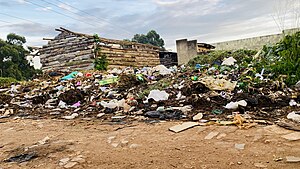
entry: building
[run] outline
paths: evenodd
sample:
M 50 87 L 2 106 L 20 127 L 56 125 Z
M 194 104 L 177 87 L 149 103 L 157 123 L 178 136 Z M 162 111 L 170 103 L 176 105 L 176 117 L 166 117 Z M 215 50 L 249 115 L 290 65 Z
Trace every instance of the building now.
M 177 40 L 176 43 L 178 59 L 178 64 L 185 64 L 189 62 L 189 60 L 190 60 L 200 54 L 203 53 L 209 52 L 210 50 L 215 48 L 214 46 L 209 44 L 203 43 L 197 43 L 197 40 L 192 40 L 188 41 L 187 39 L 180 39 L 182 40 Z
M 159 53 L 160 61 L 161 64 L 169 67 L 171 66 L 178 65 L 178 59 L 177 54 L 178 53 L 174 52 L 163 51 Z
M 76 33 L 69 30 L 62 28 L 56 29 L 56 31 L 60 32 L 55 38 L 51 39 L 43 39 L 48 40 L 48 44 L 43 46 L 39 51 L 42 65 L 42 70 L 46 71 L 55 69 L 58 70 L 86 70 L 94 68 L 94 60 L 97 56 L 96 52 L 94 52 L 96 49 L 101 51 L 101 53 L 106 55 L 109 63 L 109 68 L 122 68 L 130 66 L 136 67 L 151 66 L 155 66 L 160 64 L 159 51 L 159 47 L 154 46 L 150 45 L 111 39 L 101 38 L 91 35 Z

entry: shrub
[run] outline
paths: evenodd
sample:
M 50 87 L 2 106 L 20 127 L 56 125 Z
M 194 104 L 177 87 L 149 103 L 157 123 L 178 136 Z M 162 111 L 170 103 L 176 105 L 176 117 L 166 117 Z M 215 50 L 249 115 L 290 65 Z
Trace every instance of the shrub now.
M 9 77 L 0 77 L 0 86 L 3 86 L 8 85 L 12 83 L 17 82 L 17 80 L 13 78 Z

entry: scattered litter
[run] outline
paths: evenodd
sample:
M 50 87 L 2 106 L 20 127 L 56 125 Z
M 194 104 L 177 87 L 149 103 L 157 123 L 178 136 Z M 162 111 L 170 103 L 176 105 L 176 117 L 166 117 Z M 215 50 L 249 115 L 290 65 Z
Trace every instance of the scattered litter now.
M 289 163 L 296 163 L 300 162 L 300 157 L 290 156 L 286 156 L 286 161 Z
M 268 166 L 261 163 L 254 163 L 254 166 L 258 168 L 267 168 Z
M 237 63 L 237 60 L 232 57 L 230 57 L 226 59 L 222 62 L 222 65 L 231 66 L 235 64 L 236 61 Z
M 239 150 L 244 150 L 245 148 L 245 144 L 235 144 L 235 148 Z
M 219 132 L 212 132 L 210 133 L 203 139 L 208 140 L 209 140 L 213 138 L 219 134 Z
M 193 117 L 193 121 L 198 121 L 202 119 L 203 118 L 203 114 L 201 113 L 199 113 Z
M 11 157 L 8 159 L 4 160 L 4 162 L 14 162 L 21 163 L 32 160 L 33 159 L 38 157 L 38 155 L 34 152 L 30 153 L 27 153 L 21 154 Z
M 300 124 L 300 113 L 298 112 L 292 112 L 288 114 L 287 117 L 287 118 L 296 122 L 299 122 Z
M 185 122 L 179 125 L 174 126 L 168 129 L 171 131 L 176 132 L 174 133 L 178 133 L 180 132 L 188 129 L 199 125 L 199 123 L 197 122 Z

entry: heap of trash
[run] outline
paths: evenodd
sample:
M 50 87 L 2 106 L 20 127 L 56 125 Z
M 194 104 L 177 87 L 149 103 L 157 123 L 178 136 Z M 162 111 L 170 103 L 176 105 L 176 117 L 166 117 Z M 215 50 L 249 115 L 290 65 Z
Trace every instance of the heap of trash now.
M 226 58 L 218 67 L 198 64 L 194 67 L 182 66 L 175 66 L 168 68 L 162 65 L 154 67 L 135 68 L 129 67 L 125 69 L 113 69 L 106 72 L 95 71 L 73 72 L 63 72 L 57 71 L 45 72 L 43 76 L 31 81 L 16 83 L 0 87 L 0 120 L 9 118 L 16 119 L 40 119 L 45 118 L 70 120 L 74 119 L 85 120 L 96 120 L 121 124 L 136 121 L 150 122 L 150 123 L 168 120 L 180 120 L 195 125 L 236 125 L 241 128 L 249 128 L 259 124 L 278 124 L 287 128 L 298 129 L 295 125 L 300 122 L 300 102 L 299 85 L 288 87 L 276 81 L 267 78 L 263 71 L 255 77 L 264 83 L 254 86 L 247 86 L 252 79 L 247 78 L 248 69 L 240 69 L 234 58 Z

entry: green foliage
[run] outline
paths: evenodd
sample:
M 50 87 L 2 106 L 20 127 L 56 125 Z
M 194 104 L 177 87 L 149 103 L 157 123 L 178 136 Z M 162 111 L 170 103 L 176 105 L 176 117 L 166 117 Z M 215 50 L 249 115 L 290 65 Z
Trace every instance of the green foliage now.
M 144 44 L 150 44 L 156 46 L 157 46 L 163 49 L 165 44 L 163 39 L 160 36 L 155 30 L 153 30 L 149 31 L 146 35 L 142 34 L 138 34 L 134 35 L 134 37 L 132 39 L 133 42 L 136 42 Z
M 97 70 L 107 70 L 108 64 L 108 63 L 106 55 L 102 54 L 100 54 L 100 56 L 95 59 L 94 64 L 95 66 L 93 67 Z
M 12 83 L 17 82 L 17 80 L 13 78 L 9 77 L 8 78 L 0 77 L 0 86 L 8 85 Z
M 101 53 L 101 49 L 99 45 L 100 43 L 100 38 L 96 33 L 94 36 L 95 43 L 96 41 L 96 46 L 94 50 L 96 58 L 94 62 L 94 68 L 97 70 L 107 70 L 108 64 L 107 56 L 105 54 Z
M 210 65 L 217 61 L 220 62 L 222 62 L 225 58 L 232 57 L 236 59 L 238 63 L 241 63 L 245 61 L 250 62 L 248 61 L 252 60 L 252 56 L 256 54 L 257 52 L 258 51 L 250 50 L 246 50 L 240 49 L 242 50 L 230 51 L 218 51 L 220 50 L 209 52 L 211 53 L 202 54 L 194 58 L 189 61 L 189 65 L 193 66 L 196 64 L 202 64 L 202 65 L 206 64 L 210 64 Z
M 273 46 L 264 46 L 261 58 L 261 62 L 259 66 L 264 68 L 271 73 L 272 73 L 274 78 L 280 78 L 284 76 L 286 76 L 284 80 L 284 81 L 288 86 L 293 85 L 300 80 L 300 32 L 298 32 L 293 35 L 292 36 L 288 35 L 282 40 L 280 42 Z
M 10 77 L 14 78 L 18 80 L 23 80 L 32 78 L 37 72 L 33 67 L 31 67 L 26 59 L 26 55 L 30 53 L 28 51 L 24 49 L 22 45 L 27 41 L 24 37 L 14 34 L 9 34 L 7 37 L 7 41 L 4 41 L 0 39 L 0 76 L 3 77 Z

